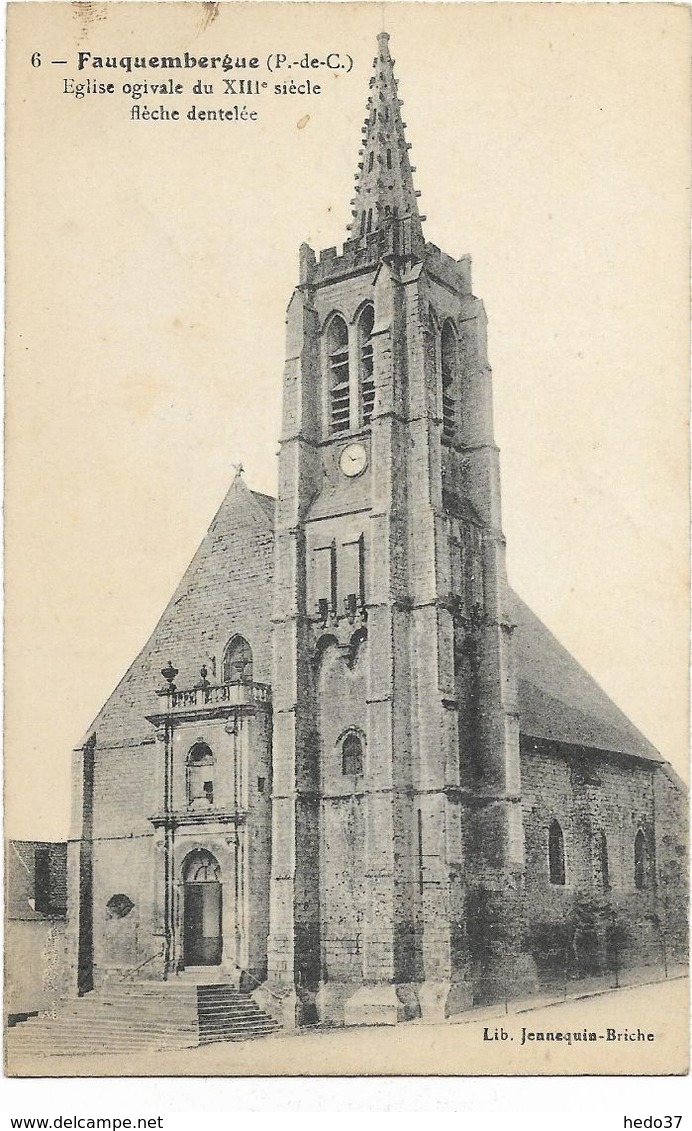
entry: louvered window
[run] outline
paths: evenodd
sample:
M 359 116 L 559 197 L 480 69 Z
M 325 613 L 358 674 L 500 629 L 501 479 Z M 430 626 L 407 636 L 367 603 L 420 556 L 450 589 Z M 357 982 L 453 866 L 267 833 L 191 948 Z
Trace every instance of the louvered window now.
M 447 322 L 443 327 L 441 341 L 442 397 L 442 410 L 443 424 L 442 437 L 445 442 L 450 443 L 456 438 L 458 385 L 457 376 L 457 341 L 451 323 Z
M 337 315 L 332 321 L 329 330 L 329 370 L 330 392 L 330 432 L 337 433 L 348 431 L 350 424 L 349 352 L 347 327 L 343 318 Z
M 363 311 L 358 324 L 358 332 L 360 363 L 360 380 L 361 414 L 363 427 L 370 425 L 373 416 L 375 399 L 374 364 L 372 334 L 374 319 L 374 313 L 372 305 L 367 305 Z

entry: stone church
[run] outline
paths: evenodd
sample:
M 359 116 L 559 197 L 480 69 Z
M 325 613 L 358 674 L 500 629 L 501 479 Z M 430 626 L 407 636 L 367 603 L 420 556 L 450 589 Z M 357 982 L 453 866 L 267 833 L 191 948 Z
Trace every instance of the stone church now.
M 124 977 L 168 983 L 189 978 L 263 990 L 285 1024 L 390 1022 L 416 1017 L 442 1017 L 507 993 L 532 993 L 562 962 L 578 973 L 649 963 L 684 951 L 684 790 L 671 768 L 508 586 L 484 305 L 472 291 L 470 258 L 456 259 L 425 241 L 386 32 L 380 34 L 375 58 L 348 237 L 340 250 L 300 248 L 298 283 L 288 305 L 278 499 L 256 493 L 239 473 L 150 639 L 101 710 L 74 756 L 72 829 L 68 847 L 68 944 L 75 991 L 83 994 Z

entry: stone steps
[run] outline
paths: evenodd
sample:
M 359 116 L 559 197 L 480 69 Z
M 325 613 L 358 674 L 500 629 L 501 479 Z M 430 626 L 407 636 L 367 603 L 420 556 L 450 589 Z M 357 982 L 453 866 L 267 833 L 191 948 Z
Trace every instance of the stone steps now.
M 55 1017 L 35 1017 L 8 1030 L 7 1045 L 10 1057 L 25 1058 L 44 1055 L 92 1055 L 146 1051 L 176 1050 L 221 1041 L 242 1041 L 270 1035 L 278 1030 L 279 1024 L 258 1006 L 253 998 L 234 987 L 219 983 L 199 985 L 193 982 L 181 984 L 172 981 L 163 983 L 125 983 L 108 985 L 84 997 L 63 1003 Z
M 278 1029 L 278 1023 L 262 1010 L 249 995 L 242 994 L 234 988 L 228 988 L 220 994 L 217 987 L 200 985 L 197 990 L 199 1036 L 200 1044 L 226 1040 L 239 1040 L 268 1035 Z

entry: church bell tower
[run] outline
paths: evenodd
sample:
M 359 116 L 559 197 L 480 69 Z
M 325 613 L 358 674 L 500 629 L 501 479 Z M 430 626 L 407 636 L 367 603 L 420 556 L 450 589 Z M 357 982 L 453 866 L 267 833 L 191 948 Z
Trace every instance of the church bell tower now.
M 472 294 L 469 258 L 456 260 L 425 241 L 387 34 L 379 34 L 348 237 L 341 251 L 300 248 L 300 279 L 288 307 L 276 532 L 273 693 L 273 810 L 269 983 L 295 1003 L 297 1020 L 391 1021 L 414 1016 L 444 1016 L 471 1003 L 479 970 L 488 968 L 477 947 L 479 908 L 507 924 L 523 879 L 518 722 L 500 504 L 499 458 L 493 435 L 491 375 L 486 356 L 486 320 L 482 303 Z

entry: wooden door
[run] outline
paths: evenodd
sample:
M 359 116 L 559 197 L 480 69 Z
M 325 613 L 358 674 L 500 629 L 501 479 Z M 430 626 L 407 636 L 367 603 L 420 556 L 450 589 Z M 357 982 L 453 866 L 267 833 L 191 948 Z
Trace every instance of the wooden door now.
M 222 936 L 222 888 L 219 882 L 189 882 L 184 885 L 184 958 L 185 966 L 219 965 L 221 961 L 223 941 Z

